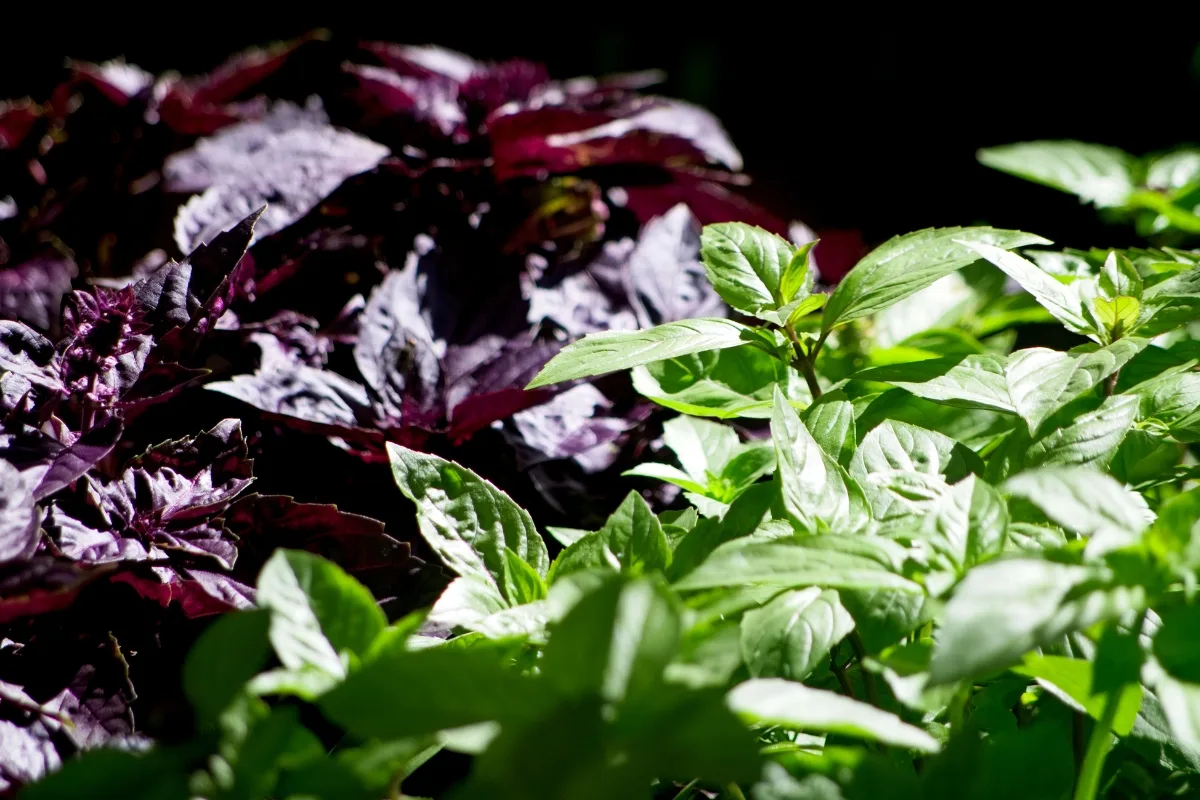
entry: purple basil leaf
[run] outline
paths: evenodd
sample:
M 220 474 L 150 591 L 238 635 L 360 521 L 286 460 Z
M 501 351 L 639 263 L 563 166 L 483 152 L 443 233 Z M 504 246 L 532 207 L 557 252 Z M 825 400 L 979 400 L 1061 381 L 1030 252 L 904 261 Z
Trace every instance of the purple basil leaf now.
M 103 745 L 113 739 L 126 737 L 133 732 L 133 717 L 131 706 L 135 694 L 127 676 L 127 666 L 122 659 L 114 658 L 111 652 L 114 647 L 107 642 L 96 648 L 101 651 L 93 662 L 82 664 L 70 684 L 43 706 L 48 710 L 69 718 L 73 724 L 67 733 L 77 748 L 84 749 Z
M 298 362 L 274 337 L 267 334 L 254 334 L 251 338 L 260 347 L 262 355 L 259 367 L 253 375 L 235 375 L 232 380 L 208 384 L 205 388 L 231 396 L 267 413 L 337 428 L 356 428 L 361 416 L 368 415 L 370 404 L 365 388 L 331 371 L 317 369 Z
M 457 86 L 445 80 L 431 80 L 400 74 L 390 68 L 368 65 L 347 64 L 342 68 L 356 79 L 358 86 L 356 94 L 359 103 L 365 107 L 368 119 L 400 114 L 431 125 L 443 136 L 450 137 L 465 126 L 467 118 L 459 104 Z
M 22 724 L 0 718 L 0 788 L 0 792 L 6 793 L 32 782 L 61 767 L 61 760 L 53 743 L 51 730 L 41 718 Z
M 203 470 L 208 470 L 213 481 L 219 483 L 232 478 L 251 478 L 253 461 L 248 458 L 248 449 L 241 430 L 241 421 L 237 419 L 225 419 L 210 430 L 197 435 L 161 443 L 152 447 L 126 464 L 126 468 L 139 468 L 152 471 L 168 468 L 188 478 L 194 478 Z
M 363 49 L 373 54 L 389 67 L 401 74 L 427 79 L 438 78 L 451 83 L 461 83 L 467 81 L 482 65 L 465 54 L 435 45 L 407 45 L 384 42 L 363 42 Z
M 384 523 L 367 517 L 342 511 L 333 505 L 301 503 L 289 497 L 277 495 L 250 495 L 235 502 L 225 515 L 225 525 L 240 540 L 242 553 L 239 574 L 255 574 L 277 548 L 303 549 L 332 560 L 351 573 L 378 571 L 398 572 L 406 568 L 411 556 L 409 545 L 384 534 Z
M 39 524 L 40 520 L 33 496 L 22 473 L 14 466 L 5 461 L 0 461 L 0 564 L 29 558 L 33 553 L 40 539 Z
M 57 430 L 63 441 L 42 429 L 10 421 L 0 432 L 0 458 L 20 470 L 35 499 L 41 500 L 72 483 L 92 468 L 109 453 L 118 440 L 122 431 L 120 422 L 113 417 L 80 436 L 65 430 Z
M 179 330 L 202 336 L 225 311 L 239 282 L 239 266 L 254 235 L 256 226 L 264 211 L 261 207 L 236 221 L 230 221 L 228 230 L 221 229 L 210 241 L 198 243 L 181 262 L 169 262 L 133 285 L 133 290 L 145 321 L 151 325 L 156 336 L 163 339 Z M 158 361 L 168 360 L 161 355 L 156 355 Z
M 604 108 L 584 108 L 569 101 L 564 105 L 539 104 L 502 108 L 488 122 L 497 178 L 503 180 L 521 176 L 535 176 L 540 172 L 567 173 L 599 165 L 630 164 L 660 165 L 682 159 L 696 165 L 719 164 L 740 171 L 743 160 L 718 121 L 709 112 L 685 102 L 663 98 L 627 96 Z
M 0 317 L 23 322 L 38 330 L 56 335 L 63 298 L 71 289 L 73 279 L 79 272 L 73 260 L 54 252 L 16 264 L 6 266 L 0 270 Z
M 630 330 L 638 328 L 638 320 L 627 306 L 626 269 L 625 265 L 634 245 L 627 239 L 616 242 L 606 242 L 600 256 L 593 265 L 562 278 L 557 284 L 548 286 L 534 286 L 529 292 L 528 321 L 534 325 L 546 319 L 552 321 L 573 338 L 604 330 Z
M 699 258 L 700 248 L 700 225 L 686 205 L 678 204 L 663 216 L 653 219 L 644 226 L 638 241 L 629 259 L 629 273 L 633 291 L 631 300 L 643 328 L 689 318 L 724 316 L 724 305 L 708 281 Z
M 631 427 L 631 423 L 623 418 L 604 415 L 613 404 L 591 384 L 583 383 L 557 395 L 545 403 L 514 414 L 510 422 L 513 433 L 509 437 L 517 447 L 523 465 L 529 466 L 543 461 L 570 458 L 575 460 L 588 472 L 597 472 L 611 466 L 619 451 L 613 443 Z
M 421 311 L 416 260 L 412 260 L 404 270 L 390 273 L 372 293 L 360 318 L 359 338 L 354 348 L 354 359 L 366 385 L 380 401 L 389 416 L 399 417 L 406 400 L 423 409 L 431 408 L 436 401 L 440 375 L 439 348 Z
M 138 539 L 122 538 L 119 531 L 107 530 L 97 530 L 64 513 L 56 506 L 51 505 L 43 524 L 44 530 L 63 556 L 78 562 L 100 564 L 123 561 L 144 561 L 150 556 L 148 552 Z
M 28 561 L 11 563 L 0 568 L 0 624 L 23 618 L 60 610 L 70 605 L 85 585 L 111 572 L 111 566 L 93 567 L 39 554 Z
M 447 434 L 453 441 L 459 441 L 498 420 L 504 419 L 541 401 L 545 395 L 538 392 L 526 392 L 523 387 L 561 347 L 561 343 L 532 341 L 526 336 L 507 341 L 500 336 L 487 336 L 468 346 L 451 346 L 445 358 L 446 398 L 449 427 Z
M 254 592 L 253 588 L 224 574 L 202 570 L 188 570 L 186 578 L 172 568 L 154 568 L 147 571 L 127 571 L 116 574 L 111 580 L 129 585 L 141 596 L 154 601 L 165 607 L 177 605 L 186 616 L 193 618 L 251 608 L 254 604 Z
M 63 388 L 58 376 L 55 346 L 47 339 L 23 323 L 0 320 L 0 370 L 20 377 L 29 383 L 56 392 L 62 392 Z
M 261 116 L 265 108 L 265 100 L 236 103 L 232 101 L 277 71 L 296 50 L 314 37 L 306 36 L 265 49 L 252 48 L 233 56 L 209 74 L 176 81 L 171 85 L 158 110 L 164 120 L 174 131 L 189 135 L 208 135 L 230 124 L 249 117 Z
M 702 225 L 734 221 L 755 225 L 782 236 L 786 235 L 788 227 L 786 222 L 715 181 L 695 176 L 689 172 L 670 172 L 670 180 L 633 185 L 627 184 L 610 190 L 610 197 L 615 197 L 614 202 L 632 212 L 642 222 L 667 213 L 680 202 L 686 204 Z
M 175 241 L 181 252 L 189 252 L 255 209 L 267 205 L 255 237 L 261 238 L 282 230 L 307 214 L 351 176 L 373 169 L 389 152 L 387 148 L 361 136 L 329 125 L 326 118 L 316 121 L 311 114 L 298 113 L 295 106 L 281 104 L 262 121 L 242 122 L 198 143 L 194 148 L 171 156 L 163 167 L 168 191 L 200 191 L 179 210 L 175 226 Z

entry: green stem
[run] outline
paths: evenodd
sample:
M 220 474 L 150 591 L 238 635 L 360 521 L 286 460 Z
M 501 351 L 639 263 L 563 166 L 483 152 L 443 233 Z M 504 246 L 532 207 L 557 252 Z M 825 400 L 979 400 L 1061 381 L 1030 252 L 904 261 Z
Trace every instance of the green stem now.
M 851 646 L 859 663 L 867 698 L 872 705 L 879 707 L 879 701 L 875 677 L 865 666 L 866 649 L 859 632 L 855 630 L 848 636 Z
M 1107 755 L 1112 746 L 1114 737 L 1112 727 L 1118 709 L 1120 697 L 1124 687 L 1120 686 L 1109 691 L 1101 717 L 1093 728 L 1088 744 L 1085 758 L 1081 768 L 1073 800 L 1095 800 L 1099 787 L 1104 763 Z
M 729 783 L 726 788 L 726 792 L 735 800 L 746 800 L 746 797 L 740 788 L 737 783 Z
M 1135 192 L 1128 198 L 1127 202 L 1130 206 L 1152 210 L 1166 217 L 1173 226 L 1180 230 L 1191 233 L 1200 233 L 1200 217 L 1174 204 L 1169 197 L 1154 191 L 1143 190 Z
M 1104 394 L 1106 397 L 1110 397 L 1114 394 L 1116 386 L 1118 382 L 1120 374 L 1120 370 L 1119 370 L 1113 372 L 1104 382 Z
M 823 335 L 817 342 L 810 353 L 806 354 L 797 334 L 794 325 L 786 324 L 784 329 L 793 346 L 795 357 L 792 361 L 792 366 L 800 372 L 805 379 L 813 399 L 815 400 L 821 396 L 822 392 L 813 367 L 816 355 L 823 340 Z
M 965 716 L 966 706 L 972 690 L 972 684 L 966 681 L 953 695 L 949 708 L 949 720 L 951 731 L 951 736 L 958 736 L 963 730 L 965 726 Z
M 854 691 L 843 666 L 838 663 L 837 658 L 837 647 L 830 655 L 830 668 L 836 677 L 844 694 L 853 699 L 857 699 Z

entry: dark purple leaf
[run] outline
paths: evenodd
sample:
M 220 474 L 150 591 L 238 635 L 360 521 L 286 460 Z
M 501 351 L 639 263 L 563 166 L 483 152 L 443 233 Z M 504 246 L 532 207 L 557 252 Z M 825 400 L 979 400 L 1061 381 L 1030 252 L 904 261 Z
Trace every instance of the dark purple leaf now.
M 112 565 L 88 566 L 43 555 L 36 555 L 29 561 L 13 563 L 0 568 L 0 624 L 65 608 L 73 602 L 77 594 L 89 583 L 111 572 Z
M 251 477 L 253 462 L 248 457 L 248 449 L 242 434 L 240 419 L 225 419 L 210 430 L 197 435 L 161 443 L 152 447 L 126 464 L 126 468 L 138 468 L 154 472 L 167 467 L 187 478 L 194 478 L 204 470 L 208 471 L 213 482 L 220 483 L 233 478 L 245 479 Z
M 533 341 L 528 335 L 510 340 L 497 336 L 486 336 L 468 346 L 450 346 L 445 359 L 445 400 L 449 425 L 447 433 L 451 441 L 458 442 L 496 421 L 543 401 L 545 393 L 524 391 L 524 387 L 541 368 L 561 347 L 561 343 Z
M 119 439 L 123 429 L 118 419 L 111 418 L 81 435 L 70 444 L 65 444 L 42 430 L 26 426 L 0 433 L 0 458 L 19 469 L 30 487 L 35 500 L 41 500 L 72 484 L 109 454 Z
M 28 99 L 13 101 L 0 101 L 0 150 L 9 149 L 16 149 L 22 142 L 37 122 L 42 113 L 41 108 Z
M 451 137 L 466 125 L 466 116 L 459 104 L 457 87 L 448 81 L 424 79 L 398 73 L 390 68 L 367 65 L 347 64 L 342 68 L 357 81 L 357 100 L 365 109 L 368 120 L 396 114 L 401 114 L 431 125 L 443 136 Z
M 567 173 L 600 165 L 690 163 L 695 165 L 718 164 L 740 171 L 742 158 L 715 117 L 699 107 L 667 98 L 626 96 L 606 107 L 586 108 L 571 102 L 562 105 L 538 104 L 499 110 L 487 123 L 498 180 L 536 175 L 540 172 Z
M 133 718 L 131 707 L 135 694 L 127 676 L 127 666 L 115 641 L 96 643 L 96 652 L 88 661 L 80 665 L 71 682 L 43 706 L 48 711 L 69 719 L 73 725 L 66 732 L 76 747 L 84 749 L 103 745 L 113 739 L 126 737 L 133 732 Z
M 146 92 L 155 84 L 155 76 L 134 64 L 130 64 L 121 59 L 115 59 L 99 64 L 76 61 L 69 62 L 76 82 L 83 81 L 89 83 L 98 90 L 112 103 L 119 106 L 125 106 L 134 98 Z
M 176 339 L 173 355 L 183 350 L 190 341 L 206 334 L 225 311 L 243 277 L 240 266 L 264 209 L 259 208 L 214 237 L 206 243 L 199 243 L 182 262 L 171 261 L 132 286 L 141 314 L 160 340 Z M 161 362 L 171 360 L 161 353 L 156 353 L 156 360 Z
M 240 123 L 198 143 L 194 148 L 171 156 L 163 169 L 169 191 L 201 191 L 180 209 L 175 226 L 175 241 L 181 252 L 188 252 L 256 209 L 267 206 L 255 236 L 262 238 L 285 228 L 307 214 L 351 176 L 373 169 L 389 153 L 388 149 L 364 137 L 329 125 L 326 117 L 316 121 L 311 113 L 302 113 L 294 106 L 282 103 L 263 120 Z
M 0 461 L 0 564 L 30 558 L 39 542 L 39 514 L 32 494 L 22 474 L 17 468 L 5 461 Z
M 633 241 L 625 240 L 605 243 L 601 255 L 587 268 L 566 276 L 553 285 L 530 287 L 528 321 L 534 325 L 544 320 L 551 320 L 573 338 L 604 330 L 632 330 L 638 328 L 638 321 L 634 311 L 627 307 L 629 289 L 626 285 L 627 263 L 634 246 Z
M 339 428 L 353 428 L 359 425 L 360 417 L 368 415 L 370 403 L 365 388 L 331 371 L 317 369 L 301 363 L 270 334 L 254 334 L 251 338 L 260 347 L 262 355 L 259 367 L 253 375 L 236 375 L 229 381 L 208 384 L 205 388 L 231 396 L 267 413 Z
M 27 384 L 35 385 L 54 392 L 63 392 L 63 386 L 59 379 L 55 346 L 47 339 L 23 323 L 0 320 L 0 371 L 20 377 Z M 10 391 L 6 388 L 6 398 Z
M 72 282 L 78 271 L 74 261 L 57 253 L 50 253 L 16 264 L 10 264 L 0 269 L 0 316 L 23 322 L 40 331 L 55 332 L 64 295 L 71 290 Z
M 208 135 L 230 124 L 246 118 L 261 116 L 265 109 L 265 101 L 233 103 L 235 99 L 277 71 L 298 48 L 315 37 L 307 36 L 266 49 L 253 48 L 235 55 L 208 75 L 191 78 L 173 83 L 158 110 L 164 121 L 177 132 L 190 135 Z
M 138 539 L 121 537 L 121 531 L 107 530 L 101 531 L 90 527 L 52 505 L 43 524 L 44 530 L 63 556 L 78 562 L 100 564 L 124 561 L 142 561 L 149 558 L 149 553 Z
M 545 403 L 514 414 L 510 424 L 515 435 L 510 435 L 526 467 L 547 460 L 572 458 L 588 472 L 599 472 L 612 464 L 619 451 L 614 442 L 632 427 L 632 422 L 620 417 L 605 415 L 613 404 L 592 385 L 585 382 L 557 395 Z
M 239 572 L 256 571 L 277 548 L 304 549 L 334 561 L 348 571 L 399 570 L 406 566 L 410 558 L 410 546 L 384 534 L 384 524 L 371 518 L 341 511 L 335 505 L 300 503 L 289 497 L 277 495 L 251 495 L 237 501 L 227 512 L 224 523 L 239 539 L 243 558 L 248 562 L 239 565 Z
M 786 235 L 788 226 L 786 222 L 716 182 L 684 172 L 671 172 L 662 181 L 637 184 L 625 184 L 609 192 L 618 196 L 618 204 L 627 208 L 641 221 L 664 215 L 681 202 L 686 204 L 702 225 L 724 222 L 737 221 L 758 226 L 782 236 Z
M 113 576 L 113 582 L 129 585 L 142 597 L 156 602 L 165 607 L 177 605 L 187 617 L 194 618 L 252 608 L 254 603 L 254 589 L 225 574 L 201 570 L 188 570 L 188 576 L 183 578 L 178 571 L 168 568 L 155 568 L 146 572 L 124 571 Z
M 407 400 L 426 410 L 437 402 L 437 389 L 441 372 L 438 349 L 428 323 L 422 315 L 419 294 L 417 265 L 415 259 L 403 270 L 390 273 L 373 292 L 360 319 L 359 337 L 354 349 L 355 362 L 368 388 L 381 403 L 388 414 L 398 417 Z
M 448 82 L 464 83 L 481 67 L 480 63 L 462 53 L 433 45 L 407 45 L 384 42 L 362 42 L 361 47 L 374 55 L 390 68 L 401 74 L 426 79 L 439 78 Z
M 47 728 L 44 720 L 39 717 L 23 724 L 0 718 L 0 791 L 7 792 L 36 780 L 48 773 L 57 770 L 61 765 L 61 760 L 53 743 L 51 730 Z
M 130 741 L 133 735 L 132 703 L 136 695 L 128 679 L 128 666 L 114 637 L 80 632 L 68 624 L 40 627 L 31 635 L 27 633 L 23 644 L 8 639 L 0 651 L 0 788 L 8 789 L 37 779 L 80 750 Z
M 686 205 L 680 203 L 662 216 L 651 220 L 644 227 L 627 264 L 632 288 L 631 304 L 637 312 L 641 326 L 646 327 L 689 318 L 724 316 L 724 305 L 709 283 L 700 260 L 700 225 Z

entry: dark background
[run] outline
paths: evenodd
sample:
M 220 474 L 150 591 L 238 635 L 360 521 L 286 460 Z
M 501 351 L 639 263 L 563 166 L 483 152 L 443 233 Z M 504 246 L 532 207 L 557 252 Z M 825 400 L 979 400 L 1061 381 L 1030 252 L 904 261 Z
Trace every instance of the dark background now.
M 520 57 L 546 62 L 555 78 L 657 67 L 669 73 L 660 91 L 708 106 L 723 120 L 756 183 L 746 191 L 781 215 L 824 228 L 859 228 L 870 242 L 922 227 L 985 222 L 1036 231 L 1066 246 L 1134 244 L 1132 230 L 1103 225 L 1073 198 L 986 170 L 973 160 L 977 147 L 1038 138 L 1076 138 L 1116 145 L 1138 154 L 1200 139 L 1200 12 L 1138 21 L 1130 14 L 1081 27 L 1079 21 L 1057 26 L 1011 13 L 1001 18 L 981 14 L 959 25 L 901 22 L 891 27 L 864 27 L 867 8 L 830 19 L 737 18 L 728 13 L 703 23 L 651 22 L 626 10 L 580 5 L 548 17 L 521 6 L 520 13 L 543 21 L 475 19 L 465 6 L 438 20 L 357 7 L 338 20 L 293 8 L 273 14 L 196 14 L 200 6 L 184 6 L 172 35 L 151 34 L 112 14 L 55 28 L 11 24 L 0 30 L 0 97 L 43 96 L 62 74 L 65 57 L 97 61 L 121 55 L 151 71 L 206 72 L 232 51 L 324 27 L 347 49 L 358 38 L 441 44 L 487 60 Z

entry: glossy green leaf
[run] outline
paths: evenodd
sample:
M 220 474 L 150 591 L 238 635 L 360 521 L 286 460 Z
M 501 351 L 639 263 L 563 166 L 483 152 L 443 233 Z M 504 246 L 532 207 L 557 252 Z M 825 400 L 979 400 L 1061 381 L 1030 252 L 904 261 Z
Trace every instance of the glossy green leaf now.
M 645 462 L 623 472 L 622 476 L 651 478 L 676 485 L 688 491 L 703 494 L 707 491 L 707 482 L 699 482 L 686 472 L 670 465 L 653 462 Z
M 268 632 L 272 616 L 266 609 L 225 614 L 206 630 L 195 643 L 183 665 L 182 679 L 184 691 L 202 724 L 209 725 L 215 723 L 219 715 L 243 689 L 246 683 L 265 665 L 270 652 Z
M 742 417 L 753 418 L 770 418 L 774 386 L 780 384 L 790 399 L 796 402 L 807 402 L 810 394 L 803 380 L 792 367 L 759 348 L 747 344 L 721 350 L 698 353 L 634 368 L 631 375 L 634 387 L 639 393 L 658 404 L 685 414 L 726 419 Z
M 671 558 L 670 546 L 659 520 L 638 492 L 630 492 L 620 506 L 608 519 L 602 529 L 582 537 L 559 554 L 550 571 L 549 580 L 554 581 L 574 572 L 592 568 L 610 569 L 636 575 L 666 568 Z
M 722 298 L 732 307 L 752 315 L 779 307 L 786 302 L 781 293 L 781 280 L 791 262 L 796 249 L 789 241 L 762 229 L 741 223 L 730 223 L 705 225 L 701 239 L 701 257 L 710 282 Z
M 386 626 L 386 619 L 368 590 L 331 562 L 305 551 L 277 550 L 264 567 L 258 579 L 257 599 L 260 606 L 271 611 L 269 637 L 276 654 L 285 667 L 298 670 L 309 665 L 337 678 L 346 673 L 339 654 L 343 651 L 363 655 Z
M 1052 315 L 1072 331 L 1086 335 L 1093 333 L 1093 327 L 1084 316 L 1079 292 L 1074 286 L 1060 282 L 1033 263 L 1014 253 L 985 243 L 964 242 L 963 245 L 996 266 L 1019 284 L 1030 294 Z
M 869 369 L 857 374 L 858 379 L 888 382 L 925 399 L 957 406 L 1020 414 L 1034 434 L 1054 412 L 1091 390 L 1131 360 L 1146 344 L 1145 340 L 1126 338 L 1105 347 L 1078 353 L 1067 353 L 1041 348 L 1030 348 L 1019 351 L 1008 358 L 992 355 L 955 356 Z
M 959 242 L 978 243 L 1008 249 L 1035 244 L 1048 244 L 1046 239 L 1022 232 L 979 227 L 930 229 L 895 237 L 868 254 L 842 279 L 828 300 L 824 314 L 823 331 L 830 331 L 840 325 L 876 312 L 928 286 L 940 278 L 972 263 L 981 257 Z
M 1026 656 L 1021 664 L 1012 668 L 1013 672 L 1035 679 L 1051 692 L 1072 702 L 1095 719 L 1101 719 L 1109 698 L 1109 692 L 1096 690 L 1094 686 L 1094 664 L 1086 660 L 1059 656 L 1030 654 Z M 1116 715 L 1112 722 L 1112 731 L 1120 736 L 1128 735 L 1132 729 L 1140 707 L 1142 698 L 1142 687 L 1138 681 L 1126 685 L 1119 694 Z
M 498 488 L 469 470 L 451 461 L 389 443 L 388 448 L 394 479 L 404 495 L 416 504 L 418 527 L 424 539 L 450 569 L 461 576 L 475 576 L 494 583 L 501 596 L 507 584 L 505 547 L 510 549 L 540 575 L 545 575 L 549 564 L 547 550 L 529 515 Z M 507 597 L 510 602 L 519 602 L 519 598 Z
M 813 438 L 826 454 L 843 466 L 848 466 L 857 442 L 854 407 L 842 392 L 836 391 L 826 393 L 799 415 Z
M 771 428 L 777 459 L 777 471 L 781 487 L 784 507 L 791 518 L 804 530 L 815 533 L 826 530 L 848 533 L 862 528 L 868 520 L 869 515 L 862 492 L 837 461 L 822 449 L 786 399 L 777 390 Z
M 971 569 L 957 587 L 945 609 L 930 668 L 932 684 L 948 683 L 962 678 L 984 676 L 990 671 L 1017 664 L 1027 652 L 1069 633 L 1141 608 L 1146 600 L 1142 588 L 1105 585 L 1106 573 L 1097 569 L 1030 559 L 1002 559 L 986 563 Z
M 614 576 L 598 589 L 584 596 L 553 630 L 540 667 L 545 679 L 563 696 L 598 694 L 608 703 L 634 703 L 649 696 L 661 685 L 663 671 L 675 656 L 681 636 L 681 622 L 677 611 L 663 587 L 648 579 L 626 580 Z
M 753 677 L 778 677 L 801 681 L 827 659 L 831 649 L 854 629 L 854 621 L 842 605 L 836 591 L 810 587 L 805 589 L 785 592 L 761 608 L 746 612 L 741 622 L 741 650 L 745 663 Z
M 1200 607 L 1193 605 L 1186 605 L 1165 609 L 1161 612 L 1162 624 L 1153 640 L 1153 652 L 1159 663 L 1166 672 L 1178 680 L 1193 683 L 1200 683 L 1200 654 L 1197 650 L 1196 644 L 1200 635 Z
M 1136 187 L 1134 175 L 1134 158 L 1119 149 L 1076 141 L 1037 141 L 986 148 L 978 152 L 979 161 L 986 166 L 1053 188 L 1076 195 L 1084 202 L 1103 208 L 1123 205 Z
M 327 717 L 358 736 L 392 739 L 424 734 L 490 720 L 521 719 L 538 712 L 546 698 L 537 683 L 503 666 L 492 652 L 483 649 L 436 646 L 418 650 L 389 649 L 366 663 L 335 688 L 321 697 L 317 703 Z
M 1200 684 L 1176 679 L 1168 675 L 1162 675 L 1156 682 L 1155 687 L 1162 710 L 1168 722 L 1175 741 L 1181 747 L 1194 752 L 1200 752 Z
M 811 252 L 818 241 L 814 240 L 796 248 L 783 273 L 780 283 L 780 293 L 782 301 L 786 303 L 805 299 L 811 291 L 814 280 L 813 272 L 810 266 Z
M 655 362 L 707 351 L 739 346 L 755 340 L 747 326 L 722 318 L 702 318 L 669 323 L 641 331 L 612 331 L 590 334 L 564 348 L 550 360 L 526 388 L 530 389 L 631 368 Z
M 730 426 L 703 419 L 684 416 L 669 420 L 663 425 L 663 441 L 675 454 L 686 473 L 696 482 L 702 485 L 707 484 L 707 474 L 719 474 L 727 462 L 740 448 L 740 440 L 736 431 Z
M 1126 255 L 1115 250 L 1110 252 L 1104 263 L 1099 276 L 1099 287 L 1104 297 L 1108 299 L 1113 299 L 1124 296 L 1140 301 L 1143 293 L 1144 285 L 1141 276 L 1134 265 Z
M 1103 468 L 1109 463 L 1126 435 L 1132 427 L 1136 418 L 1138 403 L 1136 398 L 1125 396 L 1114 396 L 1106 399 L 1097 409 L 1077 416 L 1066 426 L 1049 431 L 1030 445 L 1024 456 L 1023 463 L 1025 467 L 1060 465 L 1090 465 Z
M 1053 466 L 1027 471 L 1008 480 L 1003 487 L 1012 496 L 1025 498 L 1039 508 L 1052 522 L 1090 538 L 1089 549 L 1098 553 L 1133 543 L 1153 518 L 1140 496 L 1130 491 L 1111 477 L 1090 468 L 1073 466 Z
M 1094 388 L 1132 359 L 1147 344 L 1143 339 L 1122 339 L 1108 346 L 1076 355 L 1039 348 L 1031 348 L 1017 352 L 1007 361 L 1006 378 L 1013 407 L 1027 422 L 1031 434 L 1035 434 L 1049 417 L 1068 403 Z
M 799 540 L 764 541 L 749 539 L 737 539 L 719 546 L 696 568 L 675 584 L 678 589 L 689 590 L 739 586 L 744 584 L 787 587 L 815 586 L 857 589 L 889 588 L 904 592 L 921 593 L 921 588 L 876 559 L 860 553 L 809 546 Z
M 899 717 L 870 705 L 835 693 L 811 688 L 802 684 L 777 678 L 758 678 L 739 684 L 729 693 L 728 702 L 734 711 L 748 720 L 803 731 L 840 734 L 928 753 L 940 751 L 940 744 L 926 732 L 902 721 Z

